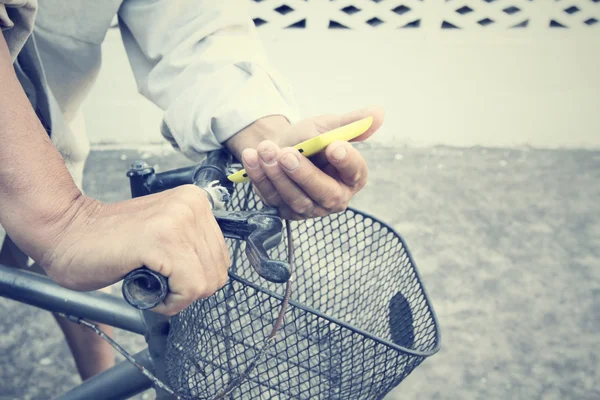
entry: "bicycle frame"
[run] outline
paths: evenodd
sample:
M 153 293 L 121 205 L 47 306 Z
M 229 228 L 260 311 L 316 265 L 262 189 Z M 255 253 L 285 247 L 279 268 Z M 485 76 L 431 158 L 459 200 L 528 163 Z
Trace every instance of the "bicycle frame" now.
M 0 264 L 0 296 L 49 311 L 108 325 L 144 336 L 149 347 L 134 355 L 137 362 L 162 381 L 166 381 L 162 360 L 164 354 L 169 327 L 169 317 L 149 311 L 141 311 L 131 306 L 122 298 L 96 291 L 88 292 L 80 292 L 62 287 L 43 275 L 6 266 Z M 132 197 L 137 197 L 173 188 L 180 185 L 193 183 L 202 187 L 214 180 L 222 179 L 224 172 L 232 158 L 226 151 L 218 150 L 208 154 L 204 162 L 198 165 L 156 174 L 144 163 L 134 163 L 129 173 Z M 128 361 L 124 361 L 89 379 L 56 398 L 56 400 L 120 399 L 128 398 L 153 387 L 152 383 L 141 371 Z M 168 394 L 154 386 L 158 399 L 169 398 Z
M 151 326 L 146 323 L 143 313 L 127 304 L 123 299 L 101 292 L 80 292 L 64 288 L 42 275 L 18 269 L 0 265 L 0 296 L 49 311 L 73 316 L 108 325 L 148 337 Z M 152 387 L 151 381 L 147 378 L 135 367 L 126 360 L 110 369 L 99 374 L 57 398 L 77 400 L 82 399 L 98 398 L 100 393 L 102 398 L 109 399 L 123 399 L 144 391 Z M 139 363 L 152 372 L 155 368 L 147 348 L 134 356 Z

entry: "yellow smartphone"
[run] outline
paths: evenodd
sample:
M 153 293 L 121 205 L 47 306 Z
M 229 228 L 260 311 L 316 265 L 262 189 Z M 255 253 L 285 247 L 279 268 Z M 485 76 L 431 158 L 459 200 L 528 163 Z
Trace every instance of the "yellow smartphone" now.
M 373 117 L 368 117 L 349 124 L 332 130 L 315 137 L 302 142 L 294 146 L 300 153 L 307 157 L 314 155 L 324 150 L 328 145 L 337 140 L 342 140 L 349 141 L 359 136 L 367 131 L 373 123 Z M 242 170 L 228 176 L 229 180 L 235 183 L 243 183 L 248 181 L 248 176 L 243 168 Z

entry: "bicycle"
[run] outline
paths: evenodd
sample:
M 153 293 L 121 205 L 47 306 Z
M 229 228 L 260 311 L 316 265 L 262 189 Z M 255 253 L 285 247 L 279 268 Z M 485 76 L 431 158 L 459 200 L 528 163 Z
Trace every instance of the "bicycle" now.
M 213 212 L 227 240 L 232 261 L 227 284 L 211 297 L 196 302 L 172 318 L 148 311 L 168 294 L 168 285 L 165 278 L 145 268 L 134 271 L 123 279 L 123 299 L 100 292 L 79 292 L 60 287 L 44 276 L 0 265 L 0 296 L 50 311 L 93 329 L 125 356 L 126 360 L 61 395 L 57 399 L 123 399 L 154 387 L 158 398 L 205 399 L 226 398 L 381 399 L 428 357 L 439 351 L 440 335 L 437 319 L 410 253 L 401 237 L 390 227 L 367 214 L 351 208 L 339 214 L 284 225 L 276 210 L 263 206 L 249 184 L 235 186 L 225 178 L 236 168 L 228 151 L 218 150 L 208 154 L 204 162 L 194 166 L 158 173 L 143 162 L 135 162 L 128 172 L 132 197 L 139 197 L 185 184 L 195 184 L 204 189 L 213 207 Z M 88 321 L 102 323 L 145 336 L 148 348 L 132 356 Z M 296 270 L 290 268 L 295 258 Z

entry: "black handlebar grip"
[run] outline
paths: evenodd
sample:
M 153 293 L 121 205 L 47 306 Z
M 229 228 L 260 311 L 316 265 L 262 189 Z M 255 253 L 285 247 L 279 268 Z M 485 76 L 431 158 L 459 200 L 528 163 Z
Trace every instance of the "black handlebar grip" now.
M 122 283 L 122 292 L 124 297 L 129 304 L 141 310 L 147 310 L 155 307 L 165 299 L 168 293 L 168 286 L 167 279 L 163 276 L 156 272 L 151 270 L 146 267 L 142 267 L 127 274 Z

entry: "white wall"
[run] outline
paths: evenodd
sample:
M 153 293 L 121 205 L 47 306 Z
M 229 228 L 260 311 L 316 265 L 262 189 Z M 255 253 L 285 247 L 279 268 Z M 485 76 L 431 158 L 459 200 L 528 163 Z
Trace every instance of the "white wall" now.
M 485 0 L 443 1 L 439 0 L 407 1 L 337 0 L 333 2 L 293 0 L 284 1 L 295 10 L 282 15 L 272 9 L 283 5 L 283 1 L 265 0 L 259 3 L 251 2 L 253 16 L 268 21 L 258 29 L 273 63 L 293 83 L 302 112 L 307 116 L 327 112 L 341 112 L 372 103 L 382 104 L 387 110 L 386 122 L 380 133 L 372 139 L 384 143 L 406 143 L 415 145 L 504 146 L 530 145 L 538 147 L 600 147 L 600 22 L 588 25 L 592 17 L 600 21 L 600 3 L 593 0 L 496 0 L 488 4 Z M 139 143 L 162 142 L 158 129 L 161 113 L 138 94 L 117 31 L 109 32 L 104 47 L 104 65 L 96 86 L 85 105 L 87 124 L 92 143 Z M 306 29 L 280 29 L 302 19 L 306 20 Z M 331 19 L 353 29 L 326 29 Z M 376 16 L 384 22 L 374 27 L 363 22 Z M 421 27 L 409 29 L 397 28 L 418 19 Z M 399 16 L 390 9 L 401 5 L 410 9 Z M 340 10 L 350 5 L 361 10 L 350 15 Z M 439 29 L 444 20 L 462 29 Z M 463 15 L 455 11 L 465 5 L 474 10 Z M 484 27 L 477 22 L 485 18 L 496 21 Z M 520 11 L 509 14 L 502 10 L 515 5 Z M 525 20 L 529 22 L 526 28 L 509 28 Z M 550 28 L 551 19 L 568 28 Z

